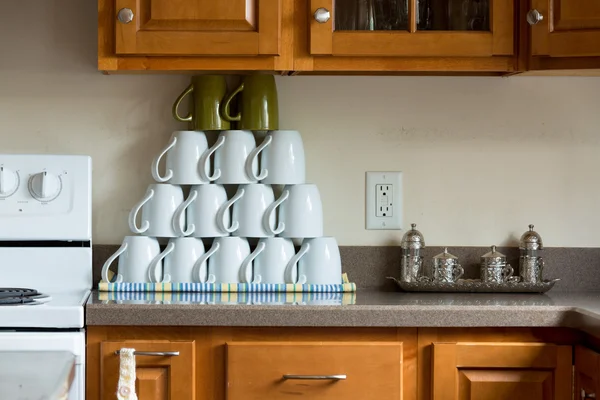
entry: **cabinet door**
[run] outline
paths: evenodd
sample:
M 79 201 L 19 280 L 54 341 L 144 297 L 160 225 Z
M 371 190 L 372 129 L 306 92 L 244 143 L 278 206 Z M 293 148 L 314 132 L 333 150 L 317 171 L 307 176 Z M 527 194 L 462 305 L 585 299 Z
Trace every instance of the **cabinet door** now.
M 527 16 L 528 21 L 531 26 L 531 53 L 535 56 L 568 57 L 593 56 L 600 56 L 600 1 L 594 0 L 531 0 L 532 7 Z
M 498 55 L 513 55 L 514 0 L 310 0 L 310 54 L 315 55 L 354 56 L 459 56 L 482 57 Z
M 227 344 L 227 400 L 292 399 L 304 398 L 314 400 L 334 399 L 361 400 L 365 399 L 398 400 L 402 399 L 402 343 L 367 343 L 349 342 L 345 343 L 311 342 L 239 342 Z
M 433 400 L 570 400 L 572 387 L 572 346 L 560 346 L 548 344 L 524 343 L 435 343 L 433 347 Z
M 194 342 L 156 341 L 143 341 L 116 342 L 108 341 L 101 344 L 101 388 L 100 400 L 115 400 L 119 376 L 120 357 L 114 353 L 122 348 L 133 348 L 138 352 L 149 352 L 151 355 L 136 355 L 136 392 L 139 400 L 195 400 L 195 369 Z M 163 352 L 179 352 L 179 355 L 163 356 L 157 354 Z
M 229 0 L 225 1 L 207 0 L 114 0 L 116 14 L 115 33 L 116 55 L 226 55 L 239 56 L 266 55 L 278 55 L 280 51 L 281 19 L 281 0 Z
M 575 400 L 587 400 L 596 399 L 599 393 L 598 391 L 600 376 L 600 355 L 592 350 L 579 346 L 577 346 L 575 352 Z

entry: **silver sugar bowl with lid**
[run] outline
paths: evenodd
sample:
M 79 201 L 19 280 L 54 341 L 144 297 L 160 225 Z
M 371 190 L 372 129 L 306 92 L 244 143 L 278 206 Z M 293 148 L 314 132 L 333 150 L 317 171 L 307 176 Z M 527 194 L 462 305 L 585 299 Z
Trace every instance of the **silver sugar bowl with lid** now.
M 511 277 L 514 271 L 512 267 L 507 263 L 505 255 L 496 250 L 496 246 L 491 246 L 491 251 L 481 256 L 480 277 L 483 282 L 492 283 L 504 283 L 507 281 L 514 281 Z
M 449 253 L 446 247 L 443 252 L 433 257 L 433 281 L 440 283 L 454 283 L 465 273 L 462 267 L 459 263 L 457 257 Z
M 534 230 L 534 225 L 530 223 L 529 228 L 530 229 L 521 236 L 519 244 L 520 253 L 519 264 L 519 274 L 523 282 L 532 283 L 541 283 L 543 279 L 542 276 L 544 266 L 544 262 L 540 252 L 543 250 L 543 244 L 541 236 Z
M 401 282 L 417 282 L 421 277 L 426 275 L 425 271 L 423 271 L 423 257 L 421 252 L 425 247 L 425 241 L 423 235 L 416 228 L 416 223 L 411 223 L 411 229 L 404 234 L 401 243 L 402 252 L 401 263 Z

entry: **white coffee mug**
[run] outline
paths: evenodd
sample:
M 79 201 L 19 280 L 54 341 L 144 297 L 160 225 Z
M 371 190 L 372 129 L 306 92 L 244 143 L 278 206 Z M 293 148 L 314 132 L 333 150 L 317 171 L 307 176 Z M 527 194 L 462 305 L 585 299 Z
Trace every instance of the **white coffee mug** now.
M 176 131 L 172 135 L 169 143 L 153 161 L 151 170 L 153 178 L 158 182 L 182 185 L 191 185 L 207 183 L 210 181 L 206 177 L 209 171 L 208 169 L 202 174 L 200 174 L 199 167 L 200 158 L 208 151 L 208 145 L 204 132 L 198 131 Z M 166 155 L 166 172 L 164 176 L 160 174 L 159 169 L 160 160 Z M 206 168 L 210 167 L 202 165 Z
M 313 184 L 286 185 L 278 200 L 271 204 L 265 212 L 263 222 L 263 226 L 271 228 L 268 221 L 279 206 L 278 217 L 279 224 L 276 229 L 269 229 L 269 233 L 288 238 L 310 238 L 323 236 L 323 215 L 322 204 L 318 187 Z
M 223 218 L 218 220 L 221 229 L 231 233 L 235 236 L 257 238 L 274 236 L 272 232 L 275 225 L 275 214 L 271 213 L 268 220 L 265 221 L 264 216 L 266 210 L 275 201 L 273 189 L 270 185 L 258 184 L 248 184 L 244 185 L 240 185 L 236 193 L 225 205 L 225 210 L 222 214 Z M 232 206 L 231 226 L 227 223 L 228 211 Z
M 178 220 L 182 219 L 185 211 L 187 225 L 185 231 L 181 225 L 175 227 L 176 233 L 180 236 L 190 236 L 206 238 L 229 236 L 229 232 L 221 228 L 221 222 L 229 226 L 230 216 L 229 209 L 225 209 L 225 204 L 227 201 L 226 189 L 221 185 L 212 184 L 208 185 L 200 185 L 192 186 L 187 199 L 176 209 L 173 219 Z
M 250 281 L 249 277 L 253 276 L 252 283 L 279 284 L 292 283 L 296 281 L 296 268 L 292 269 L 290 282 L 286 282 L 285 277 L 286 268 L 289 262 L 295 253 L 294 245 L 290 239 L 282 238 L 264 238 L 259 241 L 257 246 L 250 256 L 246 258 L 241 268 L 241 273 L 242 277 Z
M 205 154 L 201 159 L 201 173 L 209 169 L 211 155 L 215 152 L 214 161 L 214 175 L 204 177 L 210 181 L 215 181 L 220 184 L 238 184 L 255 183 L 258 181 L 246 173 L 246 161 L 249 155 L 256 147 L 255 139 L 251 131 L 237 130 L 228 130 L 220 133 L 216 143 Z M 258 170 L 258 161 L 256 160 L 250 165 L 250 171 L 255 174 Z
M 134 206 L 129 215 L 129 227 L 133 233 L 142 234 L 155 237 L 174 237 L 181 236 L 174 230 L 185 222 L 184 217 L 174 219 L 174 215 L 177 207 L 183 203 L 184 199 L 182 188 L 180 186 L 169 184 L 151 184 L 148 188 L 146 194 L 143 199 Z M 141 228 L 136 225 L 136 219 L 140 209 L 142 210 L 141 221 Z
M 126 236 L 123 241 L 121 247 L 112 255 L 107 259 L 102 268 L 101 277 L 103 281 L 109 282 L 108 272 L 110 265 L 119 257 L 117 276 L 116 282 L 153 283 L 160 281 L 162 273 L 161 269 L 160 248 L 158 241 L 154 238 L 143 236 Z M 155 263 L 154 274 L 150 273 L 150 267 Z
M 198 259 L 205 253 L 205 248 L 201 239 L 189 237 L 172 238 L 163 252 L 159 255 L 158 260 L 164 260 L 163 265 L 162 282 L 166 283 L 170 282 L 181 283 L 201 283 L 206 282 L 207 274 L 206 262 L 199 264 L 197 263 Z M 160 276 L 161 272 L 156 270 L 160 268 L 159 262 L 153 262 L 150 267 L 150 274 L 153 276 Z
M 208 260 L 208 283 L 240 283 L 251 278 L 241 276 L 241 267 L 243 262 L 250 254 L 250 247 L 248 242 L 245 238 L 235 237 L 221 237 L 215 239 L 210 249 L 198 259 L 197 264 L 201 264 Z M 200 280 L 199 271 L 195 271 L 195 278 Z
M 342 283 L 342 270 L 341 259 L 338 245 L 335 237 L 318 237 L 304 240 L 299 252 L 293 256 L 286 266 L 285 275 L 286 282 L 295 282 L 293 275 L 293 270 L 297 267 L 298 284 L 319 284 L 326 285 Z
M 252 151 L 246 162 L 247 175 L 266 184 L 278 184 L 283 185 L 300 184 L 305 183 L 305 157 L 303 144 L 301 136 L 298 131 L 283 130 L 269 132 L 261 144 Z M 256 175 L 254 165 L 260 153 L 260 157 L 261 173 Z

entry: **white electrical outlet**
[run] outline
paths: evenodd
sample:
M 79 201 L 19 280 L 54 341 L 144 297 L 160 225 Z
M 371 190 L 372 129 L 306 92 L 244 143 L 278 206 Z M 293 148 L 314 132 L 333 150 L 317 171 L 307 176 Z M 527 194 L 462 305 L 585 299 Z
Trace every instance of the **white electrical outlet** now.
M 366 172 L 366 229 L 373 230 L 397 230 L 402 228 L 402 172 Z

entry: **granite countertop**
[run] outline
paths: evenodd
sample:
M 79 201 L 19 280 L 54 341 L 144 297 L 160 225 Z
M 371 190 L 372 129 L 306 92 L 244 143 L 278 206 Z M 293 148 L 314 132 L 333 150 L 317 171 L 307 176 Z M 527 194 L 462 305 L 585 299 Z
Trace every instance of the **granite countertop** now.
M 353 293 L 340 294 L 294 293 L 288 294 L 266 293 L 101 293 L 94 291 L 86 307 L 86 325 L 240 326 L 280 326 L 331 327 L 566 327 L 582 329 L 591 333 L 600 331 L 600 292 L 549 292 L 545 294 L 457 294 L 360 291 Z

